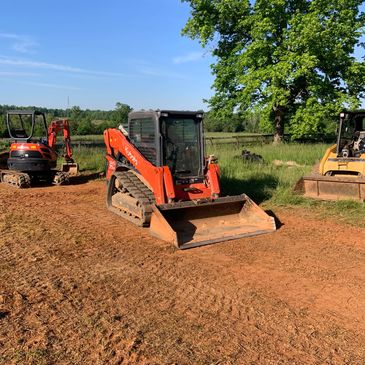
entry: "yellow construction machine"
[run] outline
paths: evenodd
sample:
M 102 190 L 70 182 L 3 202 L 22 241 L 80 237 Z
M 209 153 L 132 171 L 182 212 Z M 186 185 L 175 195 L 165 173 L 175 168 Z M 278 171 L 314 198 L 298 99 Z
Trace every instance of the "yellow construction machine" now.
M 356 110 L 354 111 L 345 111 L 340 113 L 340 117 L 337 136 L 337 143 L 328 148 L 321 161 L 319 167 L 319 171 L 308 176 L 302 177 L 297 183 L 294 190 L 303 193 L 305 196 L 325 200 L 338 200 L 347 199 L 365 201 L 365 110 Z

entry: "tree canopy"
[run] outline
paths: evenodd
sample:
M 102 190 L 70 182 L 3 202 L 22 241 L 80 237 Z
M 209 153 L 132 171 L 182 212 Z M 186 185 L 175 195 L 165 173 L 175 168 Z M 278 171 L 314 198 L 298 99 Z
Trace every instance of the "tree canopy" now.
M 213 87 L 217 93 L 208 101 L 213 111 L 224 119 L 236 113 L 243 115 L 259 112 L 262 125 L 268 129 L 274 130 L 276 140 L 280 140 L 284 132 L 284 125 L 288 126 L 288 131 L 297 137 L 325 131 L 325 121 L 338 114 L 343 107 L 354 108 L 359 107 L 365 90 L 365 65 L 363 60 L 358 60 L 354 54 L 356 47 L 364 48 L 359 40 L 364 31 L 365 18 L 358 8 L 364 2 L 358 0 L 181 0 L 190 4 L 191 14 L 183 30 L 183 34 L 200 41 L 203 47 L 209 47 L 216 61 L 212 66 L 212 71 L 215 77 Z

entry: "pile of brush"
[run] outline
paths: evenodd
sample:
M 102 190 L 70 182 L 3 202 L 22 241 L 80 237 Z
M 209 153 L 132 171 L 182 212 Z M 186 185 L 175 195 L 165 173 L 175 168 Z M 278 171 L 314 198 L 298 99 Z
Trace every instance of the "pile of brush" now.
M 263 163 L 264 161 L 262 156 L 251 152 L 248 150 L 244 150 L 246 149 L 242 150 L 241 157 L 242 158 L 244 162 L 256 162 Z

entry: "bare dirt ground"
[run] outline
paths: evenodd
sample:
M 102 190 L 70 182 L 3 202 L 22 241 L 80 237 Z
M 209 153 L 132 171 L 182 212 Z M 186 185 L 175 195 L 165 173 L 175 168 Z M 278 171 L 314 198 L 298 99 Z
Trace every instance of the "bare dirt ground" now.
M 19 191 L 0 186 L 0 363 L 5 364 L 365 364 L 365 230 L 316 219 L 309 211 L 281 209 L 275 212 L 283 225 L 275 234 L 242 239 L 180 252 L 166 243 L 150 237 L 148 231 L 138 228 L 107 211 L 104 203 L 105 183 L 98 181 L 76 186 L 40 188 Z

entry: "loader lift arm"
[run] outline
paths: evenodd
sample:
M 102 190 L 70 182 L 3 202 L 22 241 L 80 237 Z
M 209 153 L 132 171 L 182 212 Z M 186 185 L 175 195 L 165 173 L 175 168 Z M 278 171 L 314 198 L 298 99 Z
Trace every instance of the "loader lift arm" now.
M 147 160 L 128 139 L 123 133 L 116 129 L 108 129 L 104 131 L 104 141 L 107 149 L 107 153 L 106 157 L 108 165 L 106 175 L 108 181 L 111 176 L 118 168 L 118 154 L 124 157 L 128 162 L 143 178 L 147 182 L 155 196 L 157 205 L 171 203 L 175 200 L 190 200 L 205 199 L 214 200 L 219 196 L 220 192 L 219 177 L 220 171 L 218 166 L 214 163 L 207 163 L 206 170 L 206 181 L 199 183 L 175 185 L 169 166 L 165 166 L 157 167 Z

